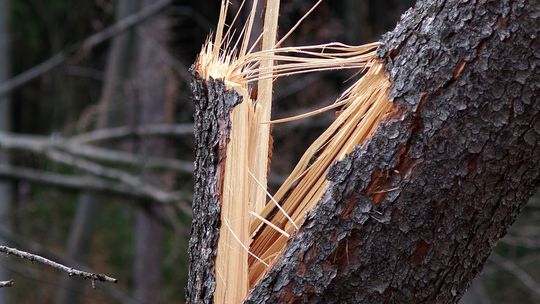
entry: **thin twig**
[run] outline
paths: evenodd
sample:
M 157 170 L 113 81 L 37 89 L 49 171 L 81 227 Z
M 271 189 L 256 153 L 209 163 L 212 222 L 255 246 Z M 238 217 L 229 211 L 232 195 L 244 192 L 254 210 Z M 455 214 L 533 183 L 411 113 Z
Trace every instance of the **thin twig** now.
M 80 42 L 68 47 L 45 61 L 25 71 L 5 82 L 0 84 L 0 96 L 1 96 L 44 74 L 53 69 L 61 64 L 71 56 L 82 51 L 87 52 L 98 45 L 122 33 L 132 27 L 138 24 L 157 13 L 170 4 L 173 0 L 161 0 L 147 6 L 136 13 L 120 20 L 116 23 L 99 32 L 92 35 Z
M 14 280 L 9 280 L 7 281 L 0 281 L 0 288 L 11 287 L 15 284 Z
M 117 283 L 118 280 L 103 274 L 99 274 L 87 272 L 75 269 L 58 263 L 37 255 L 18 250 L 17 249 L 4 246 L 0 246 L 0 251 L 9 255 L 13 255 L 21 258 L 29 260 L 33 262 L 36 261 L 43 264 L 56 269 L 66 272 L 70 276 L 77 276 L 86 279 L 94 281 L 108 282 Z
M 42 256 L 46 256 L 63 264 L 68 264 L 79 269 L 89 272 L 94 272 L 87 266 L 66 256 L 56 254 L 38 242 L 33 241 L 0 226 L 0 237 L 14 246 L 22 247 L 26 250 Z M 123 290 L 121 286 L 110 284 L 103 285 L 103 291 L 119 303 L 133 303 L 140 302 L 133 298 L 127 291 Z M 41 280 L 43 277 L 41 270 L 27 267 L 22 267 L 16 263 L 7 264 L 7 261 L 4 261 L 1 266 L 13 272 L 16 272 L 28 278 L 36 280 Z M 62 287 L 54 282 L 47 282 L 59 287 Z

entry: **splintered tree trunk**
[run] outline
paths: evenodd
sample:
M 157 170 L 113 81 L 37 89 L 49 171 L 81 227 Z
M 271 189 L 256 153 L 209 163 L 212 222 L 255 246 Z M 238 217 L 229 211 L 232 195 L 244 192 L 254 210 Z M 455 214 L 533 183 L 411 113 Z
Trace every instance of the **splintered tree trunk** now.
M 195 96 L 195 141 L 196 147 L 193 206 L 193 221 L 189 246 L 190 270 L 186 292 L 187 303 L 212 303 L 216 286 L 216 276 L 214 269 L 219 234 L 220 216 L 220 182 L 223 177 L 222 167 L 224 160 L 226 145 L 231 129 L 230 112 L 232 108 L 242 102 L 242 97 L 232 91 L 227 91 L 222 81 L 211 79 L 207 82 L 197 77 L 192 84 L 192 89 Z
M 486 260 L 496 243 L 504 235 L 540 182 L 540 1 L 421 0 L 403 16 L 397 28 L 383 37 L 378 59 L 384 61 L 392 86 L 389 95 L 395 110 L 381 123 L 372 137 L 331 168 L 327 176 L 330 183 L 316 208 L 309 212 L 298 231 L 290 237 L 287 246 L 267 273 L 250 292 L 245 303 L 457 303 Z M 224 89 L 220 81 L 195 79 L 193 87 L 197 109 L 195 116 L 197 147 L 193 227 L 190 248 L 191 261 L 188 299 L 189 303 L 212 303 L 216 280 L 214 265 L 219 230 L 221 165 L 230 127 L 229 112 L 242 98 Z

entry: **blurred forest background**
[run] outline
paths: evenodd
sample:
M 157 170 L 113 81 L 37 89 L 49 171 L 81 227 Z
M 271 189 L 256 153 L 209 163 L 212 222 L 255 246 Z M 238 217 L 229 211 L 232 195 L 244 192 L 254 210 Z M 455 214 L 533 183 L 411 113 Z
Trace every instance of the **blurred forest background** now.
M 0 243 L 45 256 L 70 266 L 107 274 L 119 279 L 119 284 L 97 283 L 94 290 L 90 282 L 10 256 L 0 255 L 0 280 L 15 279 L 15 287 L 0 288 L 0 303 L 182 303 L 187 274 L 187 251 L 190 228 L 193 160 L 192 111 L 189 68 L 218 18 L 220 1 L 166 0 L 0 0 Z M 467 303 L 540 303 L 540 198 L 532 198 L 520 218 L 499 245 L 463 301 Z M 377 40 L 384 32 L 393 29 L 400 15 L 413 4 L 412 0 L 329 0 L 324 2 L 287 42 L 290 46 L 337 41 L 350 44 L 360 44 Z M 354 72 L 313 74 L 278 80 L 276 85 L 274 117 L 285 117 L 315 109 L 330 103 L 339 95 Z M 309 143 L 329 124 L 334 114 L 328 113 L 317 117 L 274 127 L 274 152 L 270 182 L 274 189 L 291 169 Z M 314 0 L 283 0 L 280 33 L 284 34 L 314 4 Z

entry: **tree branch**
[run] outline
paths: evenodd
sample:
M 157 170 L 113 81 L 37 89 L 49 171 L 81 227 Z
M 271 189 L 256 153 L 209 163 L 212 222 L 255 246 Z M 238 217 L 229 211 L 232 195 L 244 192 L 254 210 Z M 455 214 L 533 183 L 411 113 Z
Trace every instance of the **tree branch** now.
M 87 145 L 81 143 L 80 138 L 70 139 L 72 138 L 62 138 L 51 136 L 50 137 L 33 135 L 8 133 L 6 132 L 0 132 L 0 148 L 18 150 L 24 150 L 36 153 L 48 155 L 51 149 L 56 148 L 64 151 L 70 154 L 81 156 L 103 162 L 111 162 L 143 168 L 175 170 L 177 171 L 191 174 L 193 171 L 193 166 L 191 162 L 173 159 L 158 157 L 151 157 L 143 158 L 131 153 Z M 184 125 L 176 129 L 172 127 L 169 131 L 172 129 L 176 132 L 186 128 Z M 167 131 L 161 126 L 155 126 L 161 128 L 161 132 Z M 157 130 L 145 130 L 148 131 L 159 131 Z M 105 133 L 101 133 L 102 138 Z
M 0 96 L 3 95 L 44 74 L 63 63 L 67 59 L 78 52 L 87 52 L 96 46 L 140 23 L 160 11 L 172 2 L 172 0 L 160 0 L 146 7 L 135 14 L 122 19 L 116 23 L 99 32 L 95 33 L 84 40 L 71 46 L 66 48 L 60 52 L 43 62 L 25 71 L 5 82 L 0 84 Z
M 124 184 L 103 179 L 91 176 L 69 175 L 59 174 L 21 167 L 0 164 L 0 179 L 26 180 L 27 181 L 44 185 L 76 190 L 85 190 L 101 192 L 139 200 L 146 200 L 157 203 L 166 204 L 174 204 L 180 201 L 190 200 L 190 198 L 180 193 L 172 192 L 165 196 L 158 196 L 151 192 L 143 192 L 138 188 L 132 187 Z
M 107 167 L 105 167 L 93 162 L 75 157 L 57 150 L 49 150 L 46 155 L 51 159 L 66 164 L 95 175 L 117 180 L 133 188 L 139 189 L 139 191 L 149 196 L 156 198 L 156 201 L 161 202 L 173 201 L 178 197 L 172 193 L 144 182 L 140 178 L 123 171 Z M 175 205 L 188 216 L 192 216 L 192 212 L 191 207 L 185 201 L 181 200 L 175 203 Z
M 177 124 L 173 125 L 169 124 L 157 124 L 155 125 L 146 125 L 133 127 L 128 126 L 106 129 L 101 129 L 74 136 L 70 139 L 73 143 L 80 144 L 85 144 L 103 141 L 117 140 L 132 136 L 184 136 L 193 134 L 193 124 Z
M 50 260 L 40 256 L 22 251 L 12 248 L 4 246 L 0 246 L 0 251 L 9 255 L 13 255 L 23 259 L 26 259 L 33 262 L 36 261 L 43 264 L 53 268 L 59 270 L 66 272 L 70 276 L 76 276 L 81 277 L 88 280 L 106 282 L 117 283 L 117 279 L 108 276 L 103 274 L 99 274 L 87 272 L 75 269 L 61 264 Z
M 59 255 L 49 250 L 41 244 L 25 238 L 23 236 L 16 234 L 9 230 L 0 227 L 0 236 L 11 244 L 12 244 L 18 247 L 24 247 L 26 250 L 42 256 L 46 256 L 63 264 L 69 264 L 79 269 L 92 273 L 94 272 L 85 265 L 79 263 L 79 262 L 62 255 Z M 128 292 L 124 290 L 118 285 L 107 284 L 103 286 L 104 291 L 120 303 L 133 303 L 137 302 Z M 5 267 L 11 271 L 20 273 L 35 280 L 39 280 L 43 277 L 38 270 L 32 269 L 23 269 L 17 264 L 12 263 L 8 265 L 4 265 L 7 263 L 2 263 L 4 268 Z
M 14 286 L 14 280 L 11 280 L 7 281 L 0 281 L 0 288 L 10 287 Z
M 69 143 L 61 147 L 66 150 L 64 151 L 71 153 L 70 154 L 84 157 L 104 162 L 112 162 L 118 164 L 123 164 L 142 168 L 172 170 L 185 173 L 192 174 L 193 170 L 193 164 L 190 162 L 168 158 L 156 157 L 142 157 L 131 153 L 101 148 L 85 145 L 78 145 Z
M 50 159 L 73 167 L 94 175 L 116 180 L 120 181 L 125 184 L 134 187 L 138 187 L 143 186 L 140 181 L 137 177 L 126 172 L 118 170 L 103 166 L 91 161 L 75 157 L 67 153 L 62 152 L 57 150 L 49 150 L 45 153 Z M 163 198 L 164 194 L 160 192 L 156 195 Z
M 191 206 L 181 199 L 179 195 L 141 181 L 141 179 L 125 171 L 101 165 L 95 162 L 76 156 L 80 155 L 99 160 L 150 168 L 173 169 L 183 172 L 192 172 L 193 168 L 191 163 L 172 159 L 151 157 L 146 159 L 138 157 L 134 154 L 94 147 L 82 144 L 78 145 L 68 139 L 30 135 L 16 135 L 5 132 L 0 132 L 0 148 L 24 150 L 45 155 L 49 159 L 84 171 L 96 176 L 116 180 L 128 187 L 128 190 L 159 203 L 169 203 L 174 202 L 177 207 L 188 216 L 192 215 Z M 52 183 L 60 184 L 75 188 L 81 186 L 77 182 L 58 176 L 44 176 L 44 173 L 33 172 L 26 170 L 22 172 L 13 172 L 13 167 L 3 166 L 1 168 L 8 176 L 16 176 L 20 178 L 24 176 L 36 181 L 42 182 L 48 178 L 55 177 Z M 162 125 L 140 128 L 138 131 L 156 133 L 187 132 L 187 125 L 169 128 Z M 98 189 L 112 190 L 117 193 L 126 192 L 126 187 L 119 187 L 119 185 L 105 186 L 98 180 L 93 180 L 93 186 Z M 86 140 L 99 138 L 103 139 L 106 133 L 94 133 L 94 136 L 85 136 Z M 116 136 L 134 131 L 128 129 L 117 129 Z

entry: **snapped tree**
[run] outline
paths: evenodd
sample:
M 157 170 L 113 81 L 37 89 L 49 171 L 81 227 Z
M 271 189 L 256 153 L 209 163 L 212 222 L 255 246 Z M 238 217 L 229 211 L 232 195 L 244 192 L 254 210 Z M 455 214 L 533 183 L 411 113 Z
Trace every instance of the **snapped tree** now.
M 337 44 L 291 48 L 280 47 L 283 39 L 271 46 L 254 52 L 244 42 L 249 41 L 251 16 L 239 41 L 240 51 L 234 51 L 234 41 L 223 31 L 227 7 L 224 3 L 216 38 L 205 45 L 194 67 L 196 162 L 193 222 L 190 249 L 191 266 L 187 292 L 188 303 L 439 303 L 457 303 L 498 242 L 540 183 L 540 2 L 536 0 L 496 1 L 448 0 L 418 1 L 414 8 L 405 13 L 395 30 L 385 35 L 380 43 L 356 47 Z M 347 90 L 333 107 L 343 107 L 336 120 L 309 149 L 283 186 L 261 206 L 256 206 L 255 188 L 266 190 L 266 185 L 253 173 L 266 170 L 269 162 L 251 162 L 250 157 L 259 152 L 252 135 L 262 131 L 258 125 L 272 123 L 254 119 L 259 102 L 252 90 L 253 84 L 272 78 L 344 67 L 365 69 L 365 75 Z

